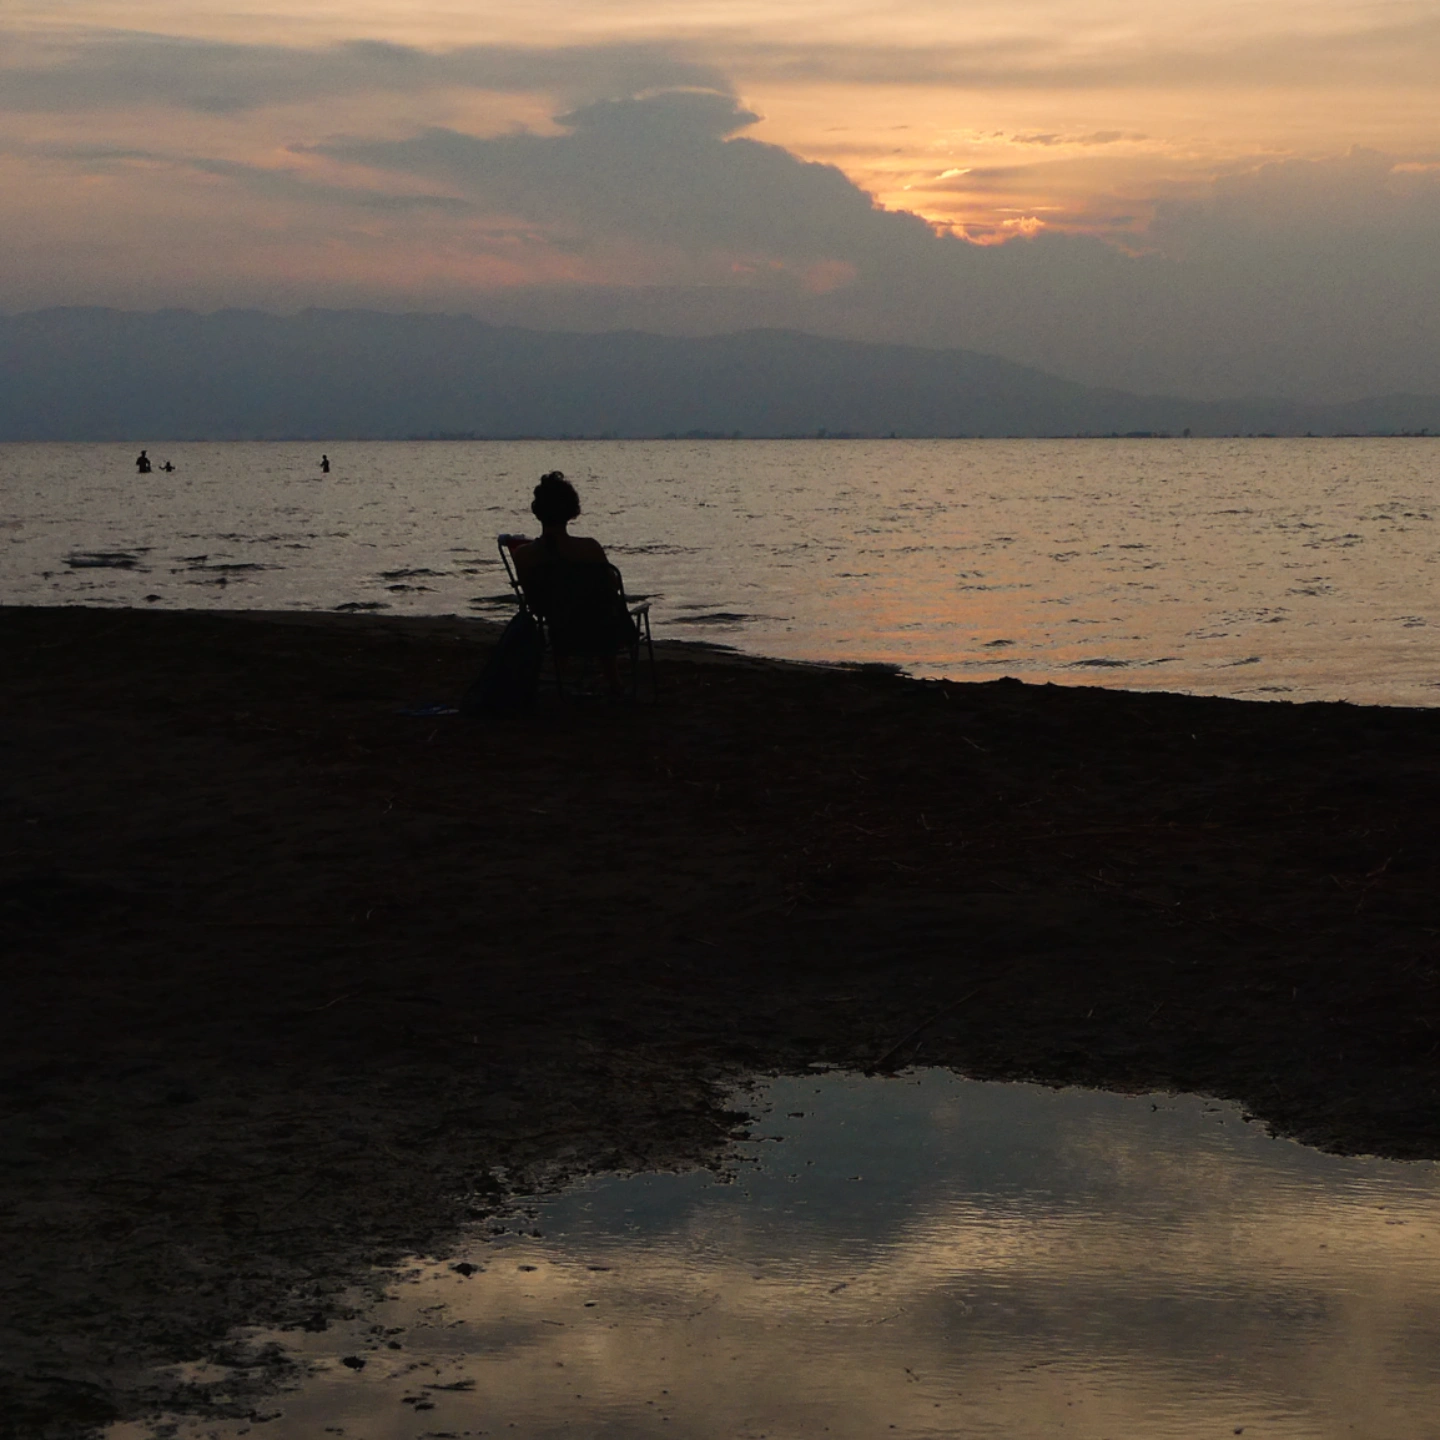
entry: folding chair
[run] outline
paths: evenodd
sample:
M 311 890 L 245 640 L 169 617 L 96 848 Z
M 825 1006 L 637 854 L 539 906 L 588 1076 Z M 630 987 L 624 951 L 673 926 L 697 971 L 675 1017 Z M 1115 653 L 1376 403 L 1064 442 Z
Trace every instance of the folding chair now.
M 632 700 L 638 699 L 641 645 L 646 651 L 653 698 L 658 694 L 648 601 L 633 603 L 626 595 L 622 574 L 614 564 L 551 561 L 532 576 L 529 592 L 521 583 L 506 533 L 497 537 L 499 553 L 518 605 L 533 617 L 542 635 L 544 653 L 550 657 L 558 695 L 566 694 L 565 661 L 575 658 L 589 658 L 603 664 L 623 652 L 629 656 L 629 689 Z

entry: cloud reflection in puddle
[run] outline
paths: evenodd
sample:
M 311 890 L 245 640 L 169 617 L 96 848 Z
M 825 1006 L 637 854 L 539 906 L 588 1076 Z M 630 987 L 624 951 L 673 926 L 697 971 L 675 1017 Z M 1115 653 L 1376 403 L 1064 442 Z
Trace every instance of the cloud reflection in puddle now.
M 418 1264 L 391 1287 L 389 1300 L 322 1334 L 281 1337 L 318 1369 L 301 1389 L 268 1406 L 267 1440 L 335 1433 L 384 1440 L 440 1435 L 741 1437 L 746 1436 L 1229 1436 L 1430 1435 L 1440 1386 L 1440 1166 L 1327 1156 L 1266 1135 L 1232 1108 L 1194 1097 L 1133 1097 L 975 1082 L 934 1070 L 885 1080 L 833 1074 L 769 1081 L 751 1104 L 768 1109 L 732 1173 L 598 1177 L 539 1201 L 503 1235 L 478 1226 L 461 1256 Z M 207 1421 L 194 1434 L 240 1435 Z

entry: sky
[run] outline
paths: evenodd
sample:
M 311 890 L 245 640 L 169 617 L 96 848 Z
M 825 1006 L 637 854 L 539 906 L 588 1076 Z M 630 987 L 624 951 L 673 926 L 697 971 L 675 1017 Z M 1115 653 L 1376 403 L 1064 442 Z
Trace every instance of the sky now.
M 7 0 L 0 20 L 0 311 L 75 305 L 441 310 L 554 329 L 636 328 L 695 334 L 777 324 L 854 338 L 984 350 L 1091 383 L 1204 398 L 1261 393 L 1324 401 L 1440 388 L 1440 133 L 1437 129 L 1440 6 L 1408 0 L 1129 0 L 762 0 L 464 0 L 43 0 Z

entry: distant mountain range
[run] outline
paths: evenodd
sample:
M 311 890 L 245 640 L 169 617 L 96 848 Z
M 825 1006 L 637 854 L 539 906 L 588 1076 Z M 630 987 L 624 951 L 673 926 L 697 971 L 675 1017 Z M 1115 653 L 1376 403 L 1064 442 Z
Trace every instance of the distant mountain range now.
M 979 436 L 1315 434 L 1440 433 L 1440 396 L 1390 395 L 1344 404 L 1308 404 L 1276 399 L 1198 401 L 1088 387 L 992 356 L 971 352 L 845 341 L 782 330 L 760 330 L 703 338 L 678 338 L 635 332 L 571 334 L 492 326 L 469 317 L 313 310 L 287 317 L 252 311 L 138 313 L 69 307 L 0 318 L 0 440 L 101 440 L 745 436 Z

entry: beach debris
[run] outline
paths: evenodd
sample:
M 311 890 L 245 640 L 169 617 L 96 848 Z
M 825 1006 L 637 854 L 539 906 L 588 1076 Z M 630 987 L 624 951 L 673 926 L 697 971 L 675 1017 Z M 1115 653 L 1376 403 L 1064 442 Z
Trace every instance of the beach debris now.
M 433 703 L 418 706 L 401 708 L 397 713 L 403 716 L 414 718 L 432 718 L 441 716 L 456 715 L 460 713 L 460 708 L 442 703 Z
M 345 1366 L 356 1371 L 363 1370 L 366 1366 L 367 1362 L 364 1358 L 357 1355 L 343 1356 L 340 1362 Z
M 936 1022 L 958 1009 L 979 993 L 978 987 L 935 1013 L 908 1032 L 882 1055 L 866 1073 L 873 1074 L 882 1072 L 889 1068 L 902 1050 Z
M 467 1261 L 451 1265 L 451 1270 L 466 1278 L 476 1273 L 482 1273 L 483 1267 Z

